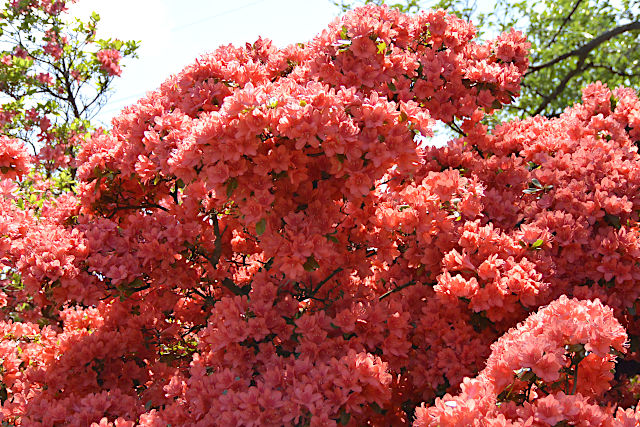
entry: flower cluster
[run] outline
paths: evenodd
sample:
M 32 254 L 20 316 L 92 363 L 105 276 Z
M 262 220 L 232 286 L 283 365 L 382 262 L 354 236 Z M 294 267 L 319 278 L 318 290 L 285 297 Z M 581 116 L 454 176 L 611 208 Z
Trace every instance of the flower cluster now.
M 45 34 L 44 40 L 48 42 L 43 49 L 45 53 L 52 56 L 55 60 L 59 60 L 61 57 L 63 49 L 66 43 L 66 37 L 59 37 L 58 33 L 52 30 L 48 30 Z
M 5 136 L 0 136 L 0 176 L 4 179 L 20 178 L 28 172 L 32 162 L 31 157 L 23 143 L 16 139 Z
M 109 75 L 112 76 L 120 76 L 122 71 L 120 65 L 119 67 L 119 62 L 121 58 L 121 54 L 118 50 L 114 49 L 104 49 L 97 52 L 96 56 L 101 65 L 101 69 Z
M 615 355 L 626 351 L 627 336 L 624 329 L 614 317 L 612 310 L 605 307 L 598 301 L 580 301 L 563 296 L 530 316 L 515 328 L 510 330 L 491 346 L 492 352 L 484 369 L 473 379 L 464 379 L 461 394 L 455 397 L 448 394 L 437 400 L 432 408 L 417 408 L 414 426 L 461 425 L 476 425 L 480 422 L 498 426 L 517 425 L 555 425 L 561 422 L 568 422 L 572 425 L 609 425 L 611 418 L 605 409 L 591 403 L 589 399 L 607 390 L 613 377 L 610 371 L 614 367 Z

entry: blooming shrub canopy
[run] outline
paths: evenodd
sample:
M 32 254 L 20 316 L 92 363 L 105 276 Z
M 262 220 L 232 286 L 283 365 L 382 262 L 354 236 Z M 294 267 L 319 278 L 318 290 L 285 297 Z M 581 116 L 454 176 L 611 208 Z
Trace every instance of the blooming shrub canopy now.
M 514 31 L 483 44 L 474 43 L 474 27 L 440 10 L 412 16 L 370 5 L 347 14 L 308 44 L 278 49 L 263 38 L 242 48 L 223 47 L 197 61 L 116 118 L 109 133 L 98 132 L 84 145 L 78 159 L 78 190 L 46 203 L 38 212 L 16 202 L 14 180 L 28 165 L 28 158 L 8 162 L 1 188 L 0 256 L 6 273 L 2 288 L 2 411 L 5 421 L 20 425 L 210 426 L 215 425 L 529 425 L 635 425 L 636 378 L 621 367 L 633 364 L 637 354 L 640 242 L 638 235 L 640 160 L 635 143 L 640 139 L 640 103 L 633 90 L 595 84 L 585 89 L 582 101 L 554 120 L 540 117 L 506 123 L 489 133 L 481 118 L 514 98 L 528 63 L 526 39 Z M 424 147 L 419 136 L 428 136 L 435 119 L 460 126 L 465 135 L 442 148 Z M 14 141 L 0 145 L 6 153 L 20 152 Z

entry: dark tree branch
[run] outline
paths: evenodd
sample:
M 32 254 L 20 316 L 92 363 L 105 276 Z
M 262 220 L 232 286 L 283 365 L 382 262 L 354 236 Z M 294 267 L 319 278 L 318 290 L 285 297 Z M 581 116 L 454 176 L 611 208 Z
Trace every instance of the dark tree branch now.
M 222 255 L 222 237 L 228 227 L 225 226 L 221 233 L 218 219 L 216 211 L 211 218 L 213 224 L 215 240 L 213 253 L 209 255 L 198 252 L 201 255 L 209 262 L 214 269 L 217 268 L 220 259 Z M 248 295 L 251 289 L 249 285 L 241 288 L 234 283 L 231 279 L 227 277 L 219 283 L 235 295 Z
M 214 229 L 215 241 L 214 246 L 214 250 L 212 256 L 207 258 L 210 262 L 213 267 L 216 268 L 222 254 L 222 235 L 224 234 L 224 230 L 222 233 L 220 231 L 218 218 L 216 212 L 214 212 L 212 219 Z
M 379 301 L 381 301 L 389 296 L 394 293 L 402 290 L 417 283 L 414 279 L 400 286 L 395 287 L 379 297 Z
M 47 87 L 43 87 L 41 92 L 39 93 L 46 93 L 51 96 L 55 98 L 65 102 L 67 101 L 67 97 L 62 96 L 56 92 L 54 92 L 51 88 Z
M 459 127 L 459 125 L 452 120 L 452 122 L 449 122 L 445 123 L 449 128 L 461 136 L 462 136 L 466 137 L 467 136 L 465 132 Z
M 538 115 L 549 105 L 551 101 L 559 95 L 564 89 L 572 78 L 585 70 L 584 65 L 586 58 L 581 56 L 575 68 L 568 73 L 553 91 L 552 93 L 544 97 L 542 103 L 538 107 L 532 114 L 534 116 Z
M 611 39 L 620 34 L 630 31 L 635 31 L 640 30 L 640 21 L 635 21 L 628 24 L 616 27 L 601 34 L 585 44 L 569 52 L 562 54 L 550 61 L 539 65 L 534 65 L 530 67 L 525 76 L 552 66 L 570 57 L 576 56 L 584 61 L 590 52 L 603 43 Z
M 640 72 L 632 73 L 626 73 L 622 71 L 617 70 L 610 66 L 603 64 L 590 63 L 585 67 L 590 68 L 598 68 L 605 69 L 613 74 L 623 77 L 636 77 L 640 76 Z
M 629 24 L 614 28 L 600 35 L 584 45 L 570 52 L 559 56 L 553 60 L 539 66 L 535 66 L 531 67 L 527 74 L 552 66 L 563 60 L 576 55 L 578 59 L 574 69 L 567 73 L 555 89 L 550 94 L 543 96 L 543 100 L 539 106 L 530 114 L 535 115 L 540 114 L 566 87 L 569 81 L 575 76 L 580 74 L 589 68 L 589 64 L 585 65 L 587 58 L 591 51 L 603 43 L 618 35 L 628 31 L 640 30 L 640 22 L 636 21 Z
M 322 286 L 337 274 L 344 270 L 340 267 L 336 269 L 328 276 L 326 278 L 319 282 L 315 289 L 312 291 L 314 296 L 319 291 Z
M 537 96 L 544 97 L 544 94 L 539 91 L 538 89 L 527 84 L 525 83 L 527 82 L 522 82 L 521 85 L 522 87 L 527 89 L 535 93 Z
M 117 211 L 125 210 L 138 209 L 159 209 L 168 212 L 169 210 L 162 206 L 157 204 L 149 203 L 150 204 L 130 205 L 125 205 L 117 206 L 111 209 L 111 213 L 107 216 L 110 218 L 114 216 Z
M 226 278 L 220 283 L 235 295 L 248 295 L 252 287 L 248 285 L 241 288 L 234 283 L 231 279 L 227 278 Z
M 65 89 L 67 94 L 67 98 L 68 102 L 72 109 L 76 119 L 81 119 L 81 114 L 77 105 L 76 100 L 73 93 L 72 84 L 69 78 L 69 74 L 70 70 L 68 68 L 63 56 L 61 57 L 62 71 L 63 69 L 62 75 L 64 82 Z
M 86 102 L 81 112 L 79 113 L 83 114 L 88 111 L 91 106 L 95 103 L 99 101 L 104 94 L 105 94 L 108 87 L 108 86 L 105 82 L 105 85 L 101 87 L 93 99 L 93 100 Z
M 578 0 L 569 14 L 563 21 L 562 23 L 556 32 L 547 44 L 546 47 L 549 48 L 555 41 L 555 40 L 564 28 L 564 26 L 568 23 L 572 16 L 575 12 L 582 1 L 583 0 Z

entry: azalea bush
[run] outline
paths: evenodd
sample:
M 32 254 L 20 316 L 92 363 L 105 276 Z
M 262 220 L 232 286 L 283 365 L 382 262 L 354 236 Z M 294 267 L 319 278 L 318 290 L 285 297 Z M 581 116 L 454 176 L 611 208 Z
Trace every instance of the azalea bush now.
M 17 202 L 16 189 L 33 161 L 16 140 L 0 139 L 1 194 L 0 253 L 4 270 L 0 351 L 2 412 L 5 425 L 179 426 L 472 425 L 634 425 L 640 422 L 637 367 L 640 324 L 637 311 L 640 271 L 640 155 L 640 102 L 634 90 L 594 84 L 584 90 L 581 101 L 556 118 L 534 117 L 502 124 L 489 133 L 482 118 L 514 100 L 528 64 L 526 37 L 513 30 L 487 42 L 476 43 L 474 26 L 441 10 L 411 15 L 369 5 L 349 13 L 310 42 L 278 49 L 264 38 L 240 48 L 228 46 L 204 56 L 116 118 L 110 132 L 96 132 L 78 153 L 77 190 L 46 201 L 39 210 Z M 435 121 L 460 124 L 461 137 L 438 149 L 427 144 Z

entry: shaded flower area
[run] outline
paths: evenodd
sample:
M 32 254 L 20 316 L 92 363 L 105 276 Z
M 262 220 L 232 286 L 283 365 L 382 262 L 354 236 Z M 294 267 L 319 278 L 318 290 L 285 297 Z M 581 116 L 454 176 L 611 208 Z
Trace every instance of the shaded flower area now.
M 640 137 L 640 103 L 634 90 L 593 84 L 584 90 L 583 101 L 556 118 L 537 117 L 505 123 L 490 131 L 481 120 L 518 96 L 519 82 L 528 65 L 526 37 L 513 31 L 478 44 L 472 25 L 440 10 L 411 15 L 369 5 L 349 13 L 310 42 L 278 49 L 264 38 L 243 47 L 226 46 L 204 56 L 116 117 L 110 131 L 97 131 L 77 157 L 77 191 L 45 202 L 38 212 L 21 205 L 16 183 L 31 165 L 17 141 L 0 139 L 0 258 L 3 265 L 0 390 L 4 423 L 28 426 L 265 426 L 410 425 L 457 426 L 636 425 L 640 420 L 636 372 L 618 367 L 637 361 L 640 325 L 636 310 L 640 272 L 640 159 L 636 145 Z M 442 148 L 425 147 L 420 141 L 438 120 L 449 124 L 462 134 Z M 109 74 L 118 74 L 117 57 L 105 50 L 99 59 Z

